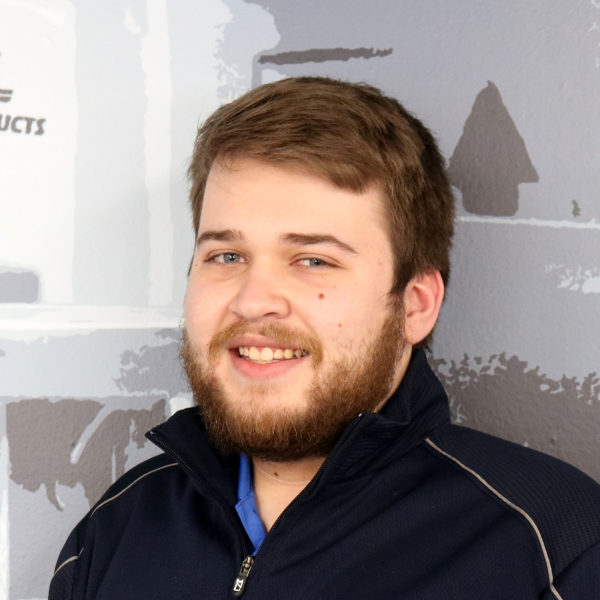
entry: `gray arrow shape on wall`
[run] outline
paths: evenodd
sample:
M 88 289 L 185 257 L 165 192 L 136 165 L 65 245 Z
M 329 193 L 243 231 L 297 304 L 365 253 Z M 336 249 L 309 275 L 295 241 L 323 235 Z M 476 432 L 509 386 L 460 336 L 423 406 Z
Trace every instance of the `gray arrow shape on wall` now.
M 451 184 L 462 191 L 464 209 L 471 213 L 481 215 L 504 216 L 514 215 L 519 207 L 519 195 L 518 184 L 539 181 L 539 176 L 531 161 L 524 142 L 503 102 L 498 89 L 490 80 L 488 85 L 477 95 L 470 114 L 465 123 L 462 135 L 449 161 L 448 174 Z

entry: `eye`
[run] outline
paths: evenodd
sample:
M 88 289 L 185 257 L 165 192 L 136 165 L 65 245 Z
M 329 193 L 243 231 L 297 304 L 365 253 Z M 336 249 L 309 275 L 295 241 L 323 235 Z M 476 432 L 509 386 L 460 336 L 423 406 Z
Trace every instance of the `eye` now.
M 306 258 L 298 259 L 298 263 L 302 266 L 309 267 L 322 267 L 331 266 L 329 263 L 319 258 L 311 257 Z
M 240 254 L 233 252 L 224 252 L 212 256 L 207 259 L 207 262 L 212 262 L 222 264 L 235 264 L 239 263 L 244 262 L 243 258 Z

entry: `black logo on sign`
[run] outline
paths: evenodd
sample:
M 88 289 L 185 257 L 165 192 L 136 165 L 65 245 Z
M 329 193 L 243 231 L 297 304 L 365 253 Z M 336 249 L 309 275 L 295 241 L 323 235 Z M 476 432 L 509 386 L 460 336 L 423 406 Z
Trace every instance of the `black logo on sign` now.
M 42 135 L 45 133 L 44 126 L 46 119 L 19 115 L 15 116 L 8 114 L 0 113 L 0 132 L 11 132 L 16 134 L 35 135 Z M 7 103 L 12 100 L 13 90 L 0 89 L 0 102 Z

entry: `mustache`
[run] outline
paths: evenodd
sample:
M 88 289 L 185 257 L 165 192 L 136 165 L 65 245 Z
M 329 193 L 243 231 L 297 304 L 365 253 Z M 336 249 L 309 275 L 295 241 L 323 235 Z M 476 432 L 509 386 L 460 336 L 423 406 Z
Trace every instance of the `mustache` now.
M 225 328 L 214 335 L 209 344 L 208 353 L 209 359 L 214 359 L 220 351 L 227 348 L 229 342 L 232 338 L 244 335 L 259 335 L 273 339 L 280 348 L 299 348 L 307 352 L 311 357 L 315 366 L 322 361 L 322 346 L 316 336 L 294 329 L 289 328 L 277 322 L 270 321 L 258 326 L 247 322 L 241 322 L 235 323 Z

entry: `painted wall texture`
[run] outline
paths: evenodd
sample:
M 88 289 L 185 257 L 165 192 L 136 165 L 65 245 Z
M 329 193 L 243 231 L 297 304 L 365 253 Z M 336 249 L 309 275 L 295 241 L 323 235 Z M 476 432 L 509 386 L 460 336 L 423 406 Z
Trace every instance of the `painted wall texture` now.
M 187 269 L 193 242 L 188 211 L 185 171 L 197 123 L 223 102 L 260 83 L 298 74 L 322 74 L 375 84 L 396 97 L 433 129 L 446 156 L 458 207 L 452 281 L 434 342 L 433 361 L 449 392 L 454 420 L 567 459 L 600 481 L 600 366 L 600 2 L 596 0 L 509 0 L 505 2 L 376 0 L 206 0 L 197 3 L 180 0 L 0 0 L 0 600 L 45 598 L 55 558 L 67 534 L 111 481 L 155 451 L 144 440 L 145 431 L 191 401 L 178 362 L 178 338 Z

